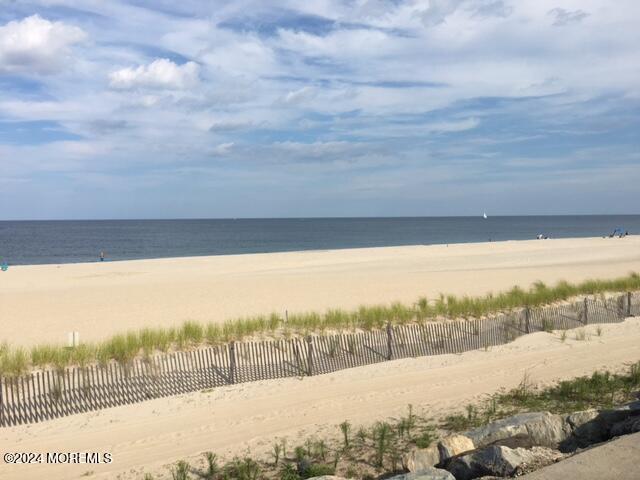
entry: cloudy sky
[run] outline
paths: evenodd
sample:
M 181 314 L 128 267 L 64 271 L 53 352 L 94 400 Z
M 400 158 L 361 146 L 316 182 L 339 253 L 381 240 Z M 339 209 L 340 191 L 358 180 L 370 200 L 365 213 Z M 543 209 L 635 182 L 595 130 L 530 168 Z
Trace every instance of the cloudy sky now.
M 0 219 L 450 215 L 507 214 L 640 213 L 640 3 L 636 0 L 322 0 L 296 1 L 240 0 L 219 2 L 200 0 L 0 0 Z

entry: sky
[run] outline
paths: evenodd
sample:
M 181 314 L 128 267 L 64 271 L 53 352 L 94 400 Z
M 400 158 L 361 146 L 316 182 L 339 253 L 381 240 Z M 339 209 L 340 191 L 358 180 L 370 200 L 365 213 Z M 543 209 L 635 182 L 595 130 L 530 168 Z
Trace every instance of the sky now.
M 297 1 L 239 0 L 229 2 L 190 0 L 0 0 L 0 219 L 183 218 L 482 215 L 640 213 L 640 3 L 636 0 L 320 0 Z

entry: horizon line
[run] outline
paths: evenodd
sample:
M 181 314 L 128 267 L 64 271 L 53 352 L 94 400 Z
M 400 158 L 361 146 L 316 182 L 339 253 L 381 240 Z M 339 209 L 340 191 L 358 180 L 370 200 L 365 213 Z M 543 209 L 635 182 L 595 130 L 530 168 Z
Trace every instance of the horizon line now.
M 164 217 L 130 218 L 57 218 L 49 219 L 39 218 L 17 219 L 0 219 L 0 222 L 52 222 L 93 221 L 97 222 L 102 221 L 178 221 L 201 220 L 309 220 L 368 219 L 409 219 L 432 218 L 483 218 L 482 214 L 476 215 L 413 215 L 383 216 L 303 216 L 263 217 Z M 568 214 L 565 213 L 561 214 L 503 214 L 487 215 L 488 218 L 531 217 L 575 217 L 640 216 L 640 213 L 610 213 Z

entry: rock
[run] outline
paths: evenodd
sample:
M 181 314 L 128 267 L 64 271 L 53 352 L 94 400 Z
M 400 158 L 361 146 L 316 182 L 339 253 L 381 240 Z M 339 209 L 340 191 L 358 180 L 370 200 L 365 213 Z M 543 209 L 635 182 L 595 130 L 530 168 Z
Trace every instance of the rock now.
M 520 447 L 543 446 L 555 448 L 570 435 L 571 429 L 563 417 L 546 412 L 534 412 L 515 415 L 472 430 L 465 433 L 474 443 L 477 448 L 493 444 L 509 444 Z
M 609 429 L 597 410 L 586 410 L 588 411 L 575 412 L 566 416 L 565 419 L 571 429 L 572 433 L 565 441 L 560 443 L 560 449 L 566 452 L 573 451 L 579 448 L 584 448 L 595 443 L 599 443 L 609 438 L 608 430 Z
M 572 413 L 567 415 L 565 419 L 569 424 L 572 430 L 579 428 L 595 419 L 599 416 L 599 411 L 594 409 L 582 411 Z
M 636 400 L 636 401 L 631 402 L 621 406 L 616 409 L 618 410 L 622 410 L 630 412 L 632 414 L 636 415 L 640 414 L 640 400 Z
M 447 466 L 447 470 L 452 473 L 457 480 L 470 480 L 481 476 L 492 475 L 501 477 L 512 476 L 520 465 L 533 460 L 533 455 L 524 449 L 512 449 L 508 447 L 493 445 L 477 451 L 451 459 Z
M 600 411 L 590 410 L 569 414 L 564 418 L 572 431 L 572 435 L 560 444 L 560 450 L 567 452 L 609 440 L 610 438 L 627 434 L 637 432 L 640 416 L 640 402 L 636 401 L 613 409 Z
M 450 458 L 475 449 L 476 448 L 473 441 L 469 437 L 462 435 L 450 435 L 438 442 L 438 446 L 440 461 L 445 461 Z
M 440 463 L 440 453 L 437 445 L 433 445 L 424 449 L 415 449 L 409 452 L 403 459 L 403 463 L 410 472 L 415 472 L 432 467 Z
M 610 427 L 617 423 L 627 420 L 628 418 L 640 415 L 640 401 L 635 401 L 628 404 L 609 410 L 604 410 L 600 412 L 600 418 Z
M 495 441 L 491 445 L 501 446 L 505 446 L 513 449 L 518 448 L 532 448 L 535 444 L 532 438 L 526 433 L 521 433 L 510 437 Z
M 633 416 L 621 422 L 619 422 L 613 425 L 610 430 L 610 437 L 616 437 L 633 433 L 640 432 L 640 416 Z
M 405 474 L 394 476 L 387 479 L 388 480 L 457 480 L 451 473 L 446 470 L 436 468 L 432 467 L 429 467 L 424 469 L 417 472 L 413 472 Z
M 563 456 L 560 452 L 543 447 L 535 447 L 530 450 L 519 448 L 513 449 L 503 446 L 493 445 L 480 450 L 453 458 L 446 467 L 458 480 L 469 480 L 484 476 L 491 476 L 504 477 L 517 475 L 534 470 L 555 462 Z
M 529 450 L 534 456 L 534 458 L 528 462 L 519 466 L 518 470 L 524 474 L 529 473 L 559 461 L 567 457 L 568 455 L 561 452 L 561 451 L 544 447 L 533 447 Z

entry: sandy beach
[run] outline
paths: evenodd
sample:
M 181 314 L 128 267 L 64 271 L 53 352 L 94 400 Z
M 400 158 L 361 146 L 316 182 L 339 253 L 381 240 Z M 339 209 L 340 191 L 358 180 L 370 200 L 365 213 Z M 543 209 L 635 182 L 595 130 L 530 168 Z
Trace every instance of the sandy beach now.
M 347 419 L 355 425 L 369 423 L 406 413 L 407 404 L 437 419 L 502 388 L 515 388 L 527 372 L 532 382 L 544 383 L 591 373 L 597 369 L 617 370 L 640 358 L 640 319 L 632 318 L 620 324 L 602 325 L 601 337 L 596 335 L 596 325 L 587 326 L 588 341 L 577 341 L 575 332 L 569 331 L 567 341 L 561 342 L 559 333 L 552 334 L 541 332 L 521 337 L 511 344 L 457 355 L 446 355 L 399 360 L 312 377 L 286 379 L 242 384 L 67 417 L 33 425 L 0 429 L 0 445 L 16 452 L 87 451 L 112 453 L 114 460 L 110 465 L 19 465 L 0 468 L 0 479 L 75 479 L 93 471 L 89 478 L 110 479 L 141 479 L 144 472 L 153 472 L 156 479 L 171 477 L 166 466 L 184 458 L 196 466 L 205 451 L 213 451 L 226 457 L 247 452 L 266 458 L 276 438 L 287 437 L 289 445 L 295 445 L 296 439 L 314 435 L 334 438 L 339 435 L 338 424 Z
M 353 308 L 363 304 L 389 303 L 395 301 L 414 302 L 421 296 L 433 297 L 441 293 L 478 295 L 519 285 L 525 287 L 537 280 L 553 283 L 559 280 L 578 281 L 588 278 L 612 278 L 640 270 L 640 236 L 630 236 L 623 239 L 596 238 L 519 241 L 470 244 L 395 247 L 162 259 L 96 263 L 28 266 L 16 266 L 0 274 L 0 317 L 3 323 L 0 339 L 18 345 L 65 342 L 69 331 L 78 331 L 82 341 L 97 340 L 132 329 L 178 325 L 187 320 L 222 322 L 226 319 L 273 312 L 320 311 L 333 307 Z
M 640 236 L 621 239 L 578 239 L 362 249 L 37 266 L 12 267 L 0 277 L 0 305 L 4 339 L 26 346 L 38 342 L 63 342 L 68 330 L 78 330 L 85 341 L 144 326 L 175 325 L 185 320 L 216 321 L 256 313 L 313 310 L 397 301 L 412 302 L 422 295 L 435 296 L 440 292 L 476 295 L 540 281 L 549 282 L 618 277 L 640 269 Z M 37 424 L 0 429 L 0 444 L 16 452 L 111 452 L 114 462 L 107 465 L 17 465 L 0 468 L 0 479 L 27 478 L 69 479 L 73 478 L 140 479 L 144 472 L 154 472 L 154 478 L 170 478 L 167 465 L 184 458 L 195 464 L 208 449 L 226 457 L 247 452 L 264 456 L 276 438 L 288 437 L 290 444 L 308 435 L 335 436 L 342 420 L 362 425 L 403 413 L 409 403 L 436 419 L 500 389 L 515 387 L 527 373 L 534 382 L 544 383 L 591 373 L 597 369 L 620 369 L 640 358 L 640 319 L 628 319 L 621 324 L 604 325 L 598 337 L 595 324 L 587 326 L 587 341 L 579 341 L 574 331 L 563 343 L 558 335 L 541 332 L 522 337 L 510 344 L 462 354 L 406 359 L 318 376 L 241 384 L 66 417 Z

